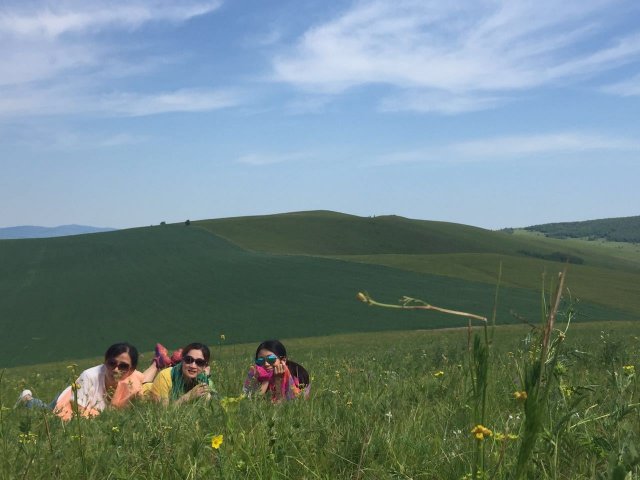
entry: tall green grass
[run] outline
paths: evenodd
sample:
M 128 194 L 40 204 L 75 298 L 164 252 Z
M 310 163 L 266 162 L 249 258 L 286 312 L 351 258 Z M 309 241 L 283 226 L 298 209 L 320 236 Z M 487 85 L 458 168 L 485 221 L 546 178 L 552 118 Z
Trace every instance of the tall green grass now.
M 311 400 L 276 405 L 257 399 L 245 399 L 225 411 L 218 401 L 166 409 L 142 402 L 125 411 L 106 411 L 97 419 L 80 421 L 81 433 L 73 423 L 64 425 L 53 416 L 36 411 L 12 410 L 13 401 L 25 383 L 46 399 L 70 380 L 64 364 L 47 367 L 21 367 L 5 371 L 0 384 L 2 415 L 0 422 L 0 478 L 172 478 L 377 479 L 471 479 L 477 447 L 482 444 L 485 459 L 477 478 L 514 479 L 518 468 L 518 455 L 526 430 L 526 406 L 514 398 L 514 392 L 525 389 L 517 370 L 535 351 L 528 326 L 497 327 L 493 339 L 484 426 L 493 433 L 479 441 L 471 432 L 475 426 L 473 394 L 469 387 L 467 330 L 371 333 L 286 341 L 290 356 L 310 370 L 313 381 Z M 640 329 L 636 323 L 572 324 L 552 373 L 555 379 L 549 390 L 549 405 L 526 466 L 525 478 L 550 479 L 635 478 L 640 474 L 638 453 L 640 417 L 637 407 Z M 221 395 L 237 397 L 255 346 L 251 345 L 214 346 L 214 375 Z M 224 441 L 218 450 L 211 448 L 211 438 L 222 433 Z M 556 326 L 564 326 L 561 316 Z

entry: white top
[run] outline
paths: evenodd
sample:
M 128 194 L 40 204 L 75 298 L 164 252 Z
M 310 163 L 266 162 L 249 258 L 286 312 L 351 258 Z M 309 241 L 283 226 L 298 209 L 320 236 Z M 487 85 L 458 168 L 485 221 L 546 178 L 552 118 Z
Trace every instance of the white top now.
M 104 364 L 102 364 L 88 369 L 82 372 L 76 381 L 79 386 L 77 393 L 77 399 L 78 405 L 86 409 L 95 409 L 99 411 L 103 411 L 107 405 L 105 400 L 106 392 L 105 384 L 106 368 Z

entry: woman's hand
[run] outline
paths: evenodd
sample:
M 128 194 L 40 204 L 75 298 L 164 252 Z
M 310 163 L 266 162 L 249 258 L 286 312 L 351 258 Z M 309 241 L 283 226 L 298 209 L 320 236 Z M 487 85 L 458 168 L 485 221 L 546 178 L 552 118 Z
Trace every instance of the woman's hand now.
M 193 401 L 199 398 L 207 396 L 210 393 L 208 385 L 204 384 L 198 384 L 192 389 L 181 397 L 180 397 L 176 403 L 183 403 Z
M 277 363 L 277 364 L 273 366 L 273 374 L 274 376 L 282 378 L 286 369 L 286 364 L 281 361 Z
M 197 385 L 189 392 L 188 393 L 190 396 L 190 400 L 194 400 L 198 398 L 202 397 L 208 394 L 209 392 L 209 388 L 207 384 L 202 384 L 202 383 Z

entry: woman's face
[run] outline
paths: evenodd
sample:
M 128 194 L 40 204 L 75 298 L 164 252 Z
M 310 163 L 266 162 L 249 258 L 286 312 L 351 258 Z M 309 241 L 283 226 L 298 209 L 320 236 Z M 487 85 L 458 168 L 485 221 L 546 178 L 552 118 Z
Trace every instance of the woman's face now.
M 114 357 L 110 358 L 105 361 L 106 371 L 106 376 L 108 381 L 112 382 L 121 380 L 129 376 L 133 371 L 131 358 L 128 352 L 124 352 Z
M 201 350 L 193 349 L 182 355 L 182 372 L 184 377 L 188 379 L 194 380 L 198 374 L 203 372 L 207 365 L 203 352 Z
M 286 357 L 281 357 L 283 358 L 278 357 L 275 353 L 269 350 L 265 349 L 261 349 L 258 353 L 256 360 L 261 359 L 259 358 L 264 358 L 264 363 L 260 362 L 264 368 L 268 371 L 273 370 L 274 366 L 280 365 L 282 364 L 286 364 Z M 272 359 L 275 356 L 275 362 L 270 364 L 269 359 L 270 355 Z

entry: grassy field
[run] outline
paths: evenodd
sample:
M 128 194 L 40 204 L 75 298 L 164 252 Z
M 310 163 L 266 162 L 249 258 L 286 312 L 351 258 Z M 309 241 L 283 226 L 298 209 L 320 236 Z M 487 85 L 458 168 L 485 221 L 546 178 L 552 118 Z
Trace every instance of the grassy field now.
M 338 335 L 285 341 L 291 358 L 305 364 L 312 376 L 312 398 L 276 405 L 260 399 L 243 399 L 226 409 L 217 401 L 166 409 L 143 401 L 124 411 L 105 411 L 99 418 L 63 424 L 49 413 L 10 408 L 21 388 L 29 385 L 39 397 L 50 399 L 71 380 L 65 363 L 14 368 L 4 371 L 0 384 L 0 478 L 57 478 L 120 479 L 131 478 L 188 479 L 211 478 L 328 479 L 501 479 L 522 478 L 549 479 L 638 478 L 640 434 L 639 395 L 636 369 L 640 367 L 640 325 L 636 322 L 573 324 L 554 354 L 556 358 L 546 380 L 550 387 L 542 424 L 523 472 L 518 470 L 519 457 L 531 428 L 533 388 L 527 400 L 515 400 L 514 393 L 526 390 L 522 374 L 539 351 L 529 326 L 499 326 L 489 346 L 486 408 L 482 426 L 492 432 L 479 439 L 471 432 L 476 427 L 479 398 L 474 392 L 476 354 L 469 349 L 467 329 Z M 222 398 L 237 397 L 256 344 L 213 345 L 213 375 Z M 99 357 L 77 361 L 79 370 L 99 362 Z M 211 439 L 223 434 L 222 446 L 211 448 Z M 556 327 L 564 329 L 562 314 Z
M 125 339 L 147 349 L 156 342 L 183 343 L 195 338 L 211 343 L 223 332 L 235 342 L 257 341 L 267 336 L 296 337 L 351 332 L 455 326 L 463 324 L 434 313 L 427 318 L 407 311 L 399 317 L 385 311 L 361 309 L 353 297 L 357 291 L 364 290 L 391 303 L 404 295 L 421 298 L 443 307 L 456 308 L 488 316 L 492 308 L 492 294 L 500 260 L 505 282 L 498 311 L 503 324 L 538 317 L 541 273 L 546 269 L 550 277 L 563 267 L 561 263 L 546 261 L 517 253 L 521 250 L 545 254 L 562 251 L 585 259 L 582 265 L 570 265 L 569 285 L 581 301 L 581 320 L 618 320 L 639 318 L 640 262 L 631 250 L 622 256 L 611 255 L 608 248 L 524 235 L 512 235 L 442 222 L 415 221 L 397 217 L 362 218 L 327 211 L 194 222 L 190 225 L 167 225 L 64 238 L 0 241 L 0 366 L 22 365 L 89 356 L 96 345 L 104 345 Z

